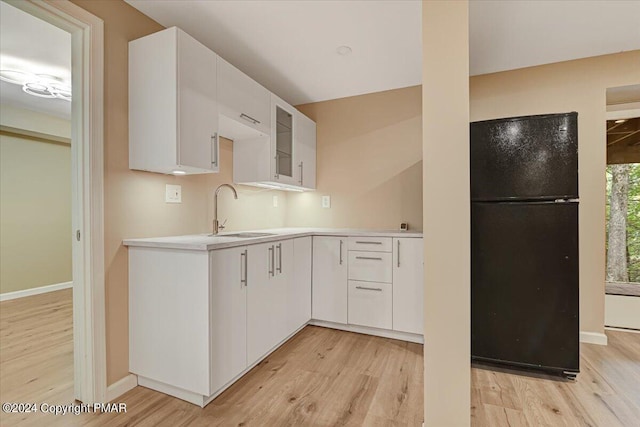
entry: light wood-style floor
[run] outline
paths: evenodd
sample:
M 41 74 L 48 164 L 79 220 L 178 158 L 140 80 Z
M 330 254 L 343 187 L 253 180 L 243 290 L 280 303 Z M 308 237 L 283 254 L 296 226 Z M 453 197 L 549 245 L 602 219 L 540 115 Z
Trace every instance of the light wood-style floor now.
M 423 418 L 422 346 L 398 341 L 308 326 L 204 409 L 139 386 L 116 400 L 127 404 L 127 412 L 123 414 L 50 415 L 41 413 L 16 415 L 0 413 L 0 426 L 276 426 L 420 426 Z M 481 367 L 472 368 L 472 426 L 584 426 L 640 426 L 640 334 L 608 331 L 609 346 L 582 345 L 581 373 L 575 383 Z M 0 303 L 0 402 L 44 402 L 56 404 L 73 402 L 72 336 L 71 292 L 67 290 Z

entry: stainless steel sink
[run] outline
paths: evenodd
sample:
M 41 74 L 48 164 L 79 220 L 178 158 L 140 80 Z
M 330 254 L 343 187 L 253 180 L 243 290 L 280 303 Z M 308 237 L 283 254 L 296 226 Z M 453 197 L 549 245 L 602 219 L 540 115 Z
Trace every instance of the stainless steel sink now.
M 216 236 L 219 237 L 224 237 L 245 238 L 251 238 L 264 237 L 277 235 L 273 233 L 255 232 L 239 232 L 241 233 L 225 234 Z

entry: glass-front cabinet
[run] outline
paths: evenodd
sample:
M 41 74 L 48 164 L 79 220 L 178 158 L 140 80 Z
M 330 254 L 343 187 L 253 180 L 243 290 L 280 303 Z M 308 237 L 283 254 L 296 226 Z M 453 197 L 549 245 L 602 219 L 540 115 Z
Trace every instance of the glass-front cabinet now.
M 276 96 L 272 94 L 272 135 L 271 142 L 272 146 L 273 164 L 272 171 L 274 180 L 283 184 L 296 185 L 296 169 L 294 166 L 294 153 L 295 123 L 295 108 Z

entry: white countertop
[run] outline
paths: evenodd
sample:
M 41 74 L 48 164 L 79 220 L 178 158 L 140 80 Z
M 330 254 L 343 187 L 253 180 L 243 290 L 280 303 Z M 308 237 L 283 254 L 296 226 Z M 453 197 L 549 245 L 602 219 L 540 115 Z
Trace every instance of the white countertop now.
M 276 229 L 236 231 L 225 232 L 215 236 L 208 234 L 202 234 L 164 237 L 129 239 L 125 239 L 122 243 L 126 246 L 161 248 L 204 251 L 234 247 L 300 237 L 311 236 L 355 236 L 388 237 L 422 238 L 422 232 L 393 230 L 336 229 L 324 228 L 280 228 Z M 234 237 L 224 237 L 228 234 L 234 234 L 244 232 L 271 233 L 275 235 L 270 236 L 246 238 Z

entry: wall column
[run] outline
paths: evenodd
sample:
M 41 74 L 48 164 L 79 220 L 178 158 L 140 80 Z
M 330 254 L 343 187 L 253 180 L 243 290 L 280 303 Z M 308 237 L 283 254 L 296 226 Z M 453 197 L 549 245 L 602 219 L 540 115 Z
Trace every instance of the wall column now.
M 469 182 L 469 78 L 468 1 L 422 1 L 423 51 L 423 216 L 425 252 L 424 333 L 424 392 L 425 427 L 470 426 L 470 205 Z

